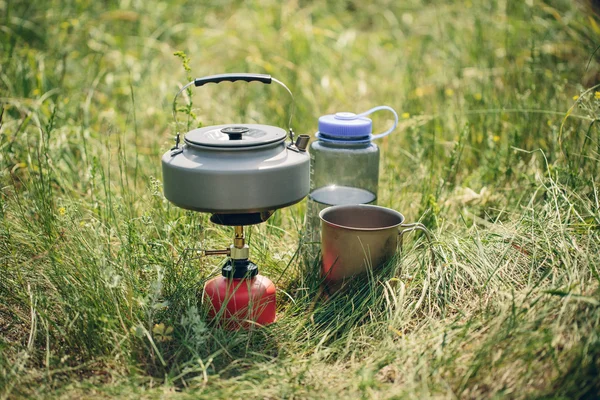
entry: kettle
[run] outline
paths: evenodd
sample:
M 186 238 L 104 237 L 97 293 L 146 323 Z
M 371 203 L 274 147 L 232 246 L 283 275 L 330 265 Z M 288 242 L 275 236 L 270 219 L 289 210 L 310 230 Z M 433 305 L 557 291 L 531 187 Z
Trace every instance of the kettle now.
M 198 128 L 185 133 L 182 145 L 177 132 L 175 146 L 163 155 L 162 164 L 164 196 L 172 203 L 184 209 L 212 213 L 211 222 L 224 225 L 251 225 L 266 221 L 275 210 L 297 203 L 307 195 L 309 190 L 309 157 L 306 149 L 309 139 L 309 135 L 299 135 L 294 142 L 294 134 L 290 127 L 289 132 L 277 126 L 232 122 Z M 196 79 L 184 85 L 174 98 L 174 116 L 176 121 L 175 104 L 178 96 L 190 86 L 200 87 L 209 83 L 244 81 L 268 84 L 274 82 L 282 86 L 291 94 L 285 84 L 266 74 L 233 73 L 207 76 Z M 285 143 L 288 136 L 291 142 Z

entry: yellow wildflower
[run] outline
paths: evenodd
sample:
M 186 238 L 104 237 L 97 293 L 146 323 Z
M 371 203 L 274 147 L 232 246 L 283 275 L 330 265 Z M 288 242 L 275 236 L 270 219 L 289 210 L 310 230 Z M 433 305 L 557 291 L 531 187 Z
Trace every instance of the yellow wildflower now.
M 600 99 L 600 91 L 596 91 L 594 95 L 595 99 Z
M 403 112 L 405 113 L 401 113 L 403 114 L 401 115 L 403 119 L 407 119 L 410 118 L 410 113 L 406 112 Z
M 482 100 L 482 94 L 480 93 L 475 93 L 474 96 L 475 100 L 479 101 Z
M 494 135 L 493 137 L 493 141 L 497 143 L 500 141 L 501 137 L 498 135 Z
M 59 207 L 58 210 L 58 212 L 60 216 L 64 216 L 66 214 L 66 210 L 65 207 Z
M 399 330 L 390 325 L 389 327 L 388 327 L 390 331 L 396 334 L 397 336 L 402 337 L 403 335 L 403 333 Z
M 449 97 L 453 95 L 454 93 L 453 89 L 449 88 L 446 88 L 444 92 L 447 97 Z
M 580 96 L 576 95 L 571 98 L 575 101 L 576 101 L 580 98 L 578 97 Z

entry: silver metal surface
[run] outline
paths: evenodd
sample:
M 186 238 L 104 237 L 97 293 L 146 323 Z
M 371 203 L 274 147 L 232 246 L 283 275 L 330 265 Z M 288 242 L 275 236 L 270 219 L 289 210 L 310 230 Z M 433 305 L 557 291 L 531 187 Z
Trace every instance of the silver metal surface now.
M 232 148 L 243 148 L 267 145 L 284 141 L 287 135 L 285 130 L 274 126 L 255 124 L 226 124 L 222 125 L 211 126 L 195 129 L 185 134 L 184 139 L 187 144 L 204 148 L 211 148 L 217 150 Z M 226 132 L 239 131 L 239 139 L 232 140 L 231 135 Z
M 294 204 L 306 196 L 309 190 L 309 157 L 307 153 L 289 151 L 283 142 L 266 146 L 217 150 L 187 145 L 182 146 L 183 152 L 174 154 L 169 150 L 162 156 L 163 184 L 165 197 L 179 207 L 196 211 L 226 214 L 254 213 L 274 210 Z
M 328 281 L 337 282 L 365 272 L 380 266 L 391 259 L 396 252 L 402 234 L 418 229 L 426 232 L 427 238 L 431 240 L 429 232 L 422 224 L 403 224 L 404 216 L 398 212 L 388 208 L 372 205 L 341 205 L 327 208 L 320 212 L 321 228 L 322 276 Z M 399 228 L 408 228 L 399 232 Z

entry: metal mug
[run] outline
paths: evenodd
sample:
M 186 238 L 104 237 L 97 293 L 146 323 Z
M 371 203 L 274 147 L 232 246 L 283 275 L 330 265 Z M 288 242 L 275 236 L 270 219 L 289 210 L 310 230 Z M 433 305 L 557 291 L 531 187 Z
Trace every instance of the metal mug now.
M 404 234 L 412 231 L 419 230 L 424 232 L 431 246 L 431 234 L 423 224 L 419 223 L 404 224 L 405 216 L 394 210 L 380 206 L 360 204 L 361 205 L 341 205 L 326 208 L 320 212 L 321 228 L 322 276 L 329 282 L 338 282 L 382 265 L 393 257 Z M 430 248 L 432 258 L 434 262 L 434 250 Z

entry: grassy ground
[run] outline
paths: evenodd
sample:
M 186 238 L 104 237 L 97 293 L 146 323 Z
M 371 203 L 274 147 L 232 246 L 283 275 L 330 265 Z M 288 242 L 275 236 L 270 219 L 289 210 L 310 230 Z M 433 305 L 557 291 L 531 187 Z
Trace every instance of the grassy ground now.
M 598 175 L 600 145 L 597 121 L 600 102 L 598 54 L 592 55 L 600 39 L 600 23 L 570 1 L 535 0 L 359 2 L 196 2 L 52 0 L 44 1 L 0 0 L 0 213 L 0 398 L 41 397 L 373 398 L 594 397 L 600 394 L 600 230 Z M 358 282 L 352 293 L 321 302 L 315 268 L 303 265 L 296 257 L 305 204 L 278 211 L 269 222 L 251 230 L 252 258 L 279 287 L 277 324 L 250 332 L 224 332 L 207 324 L 204 310 L 196 302 L 202 283 L 218 272 L 220 260 L 181 258 L 185 247 L 220 248 L 231 242 L 232 230 L 209 224 L 207 216 L 172 207 L 162 196 L 160 157 L 171 145 L 174 132 L 170 101 L 188 75 L 175 51 L 187 52 L 192 77 L 237 70 L 269 73 L 289 85 L 296 98 L 295 131 L 313 134 L 319 115 L 337 111 L 362 111 L 379 104 L 391 105 L 402 114 L 401 129 L 382 141 L 380 204 L 400 210 L 411 220 L 421 220 L 434 230 L 437 266 L 424 257 L 423 238 L 411 239 L 398 258 L 368 282 Z M 194 92 L 191 125 L 240 121 L 286 125 L 287 94 L 273 86 L 220 84 Z M 382 115 L 373 120 L 378 128 L 391 123 Z

